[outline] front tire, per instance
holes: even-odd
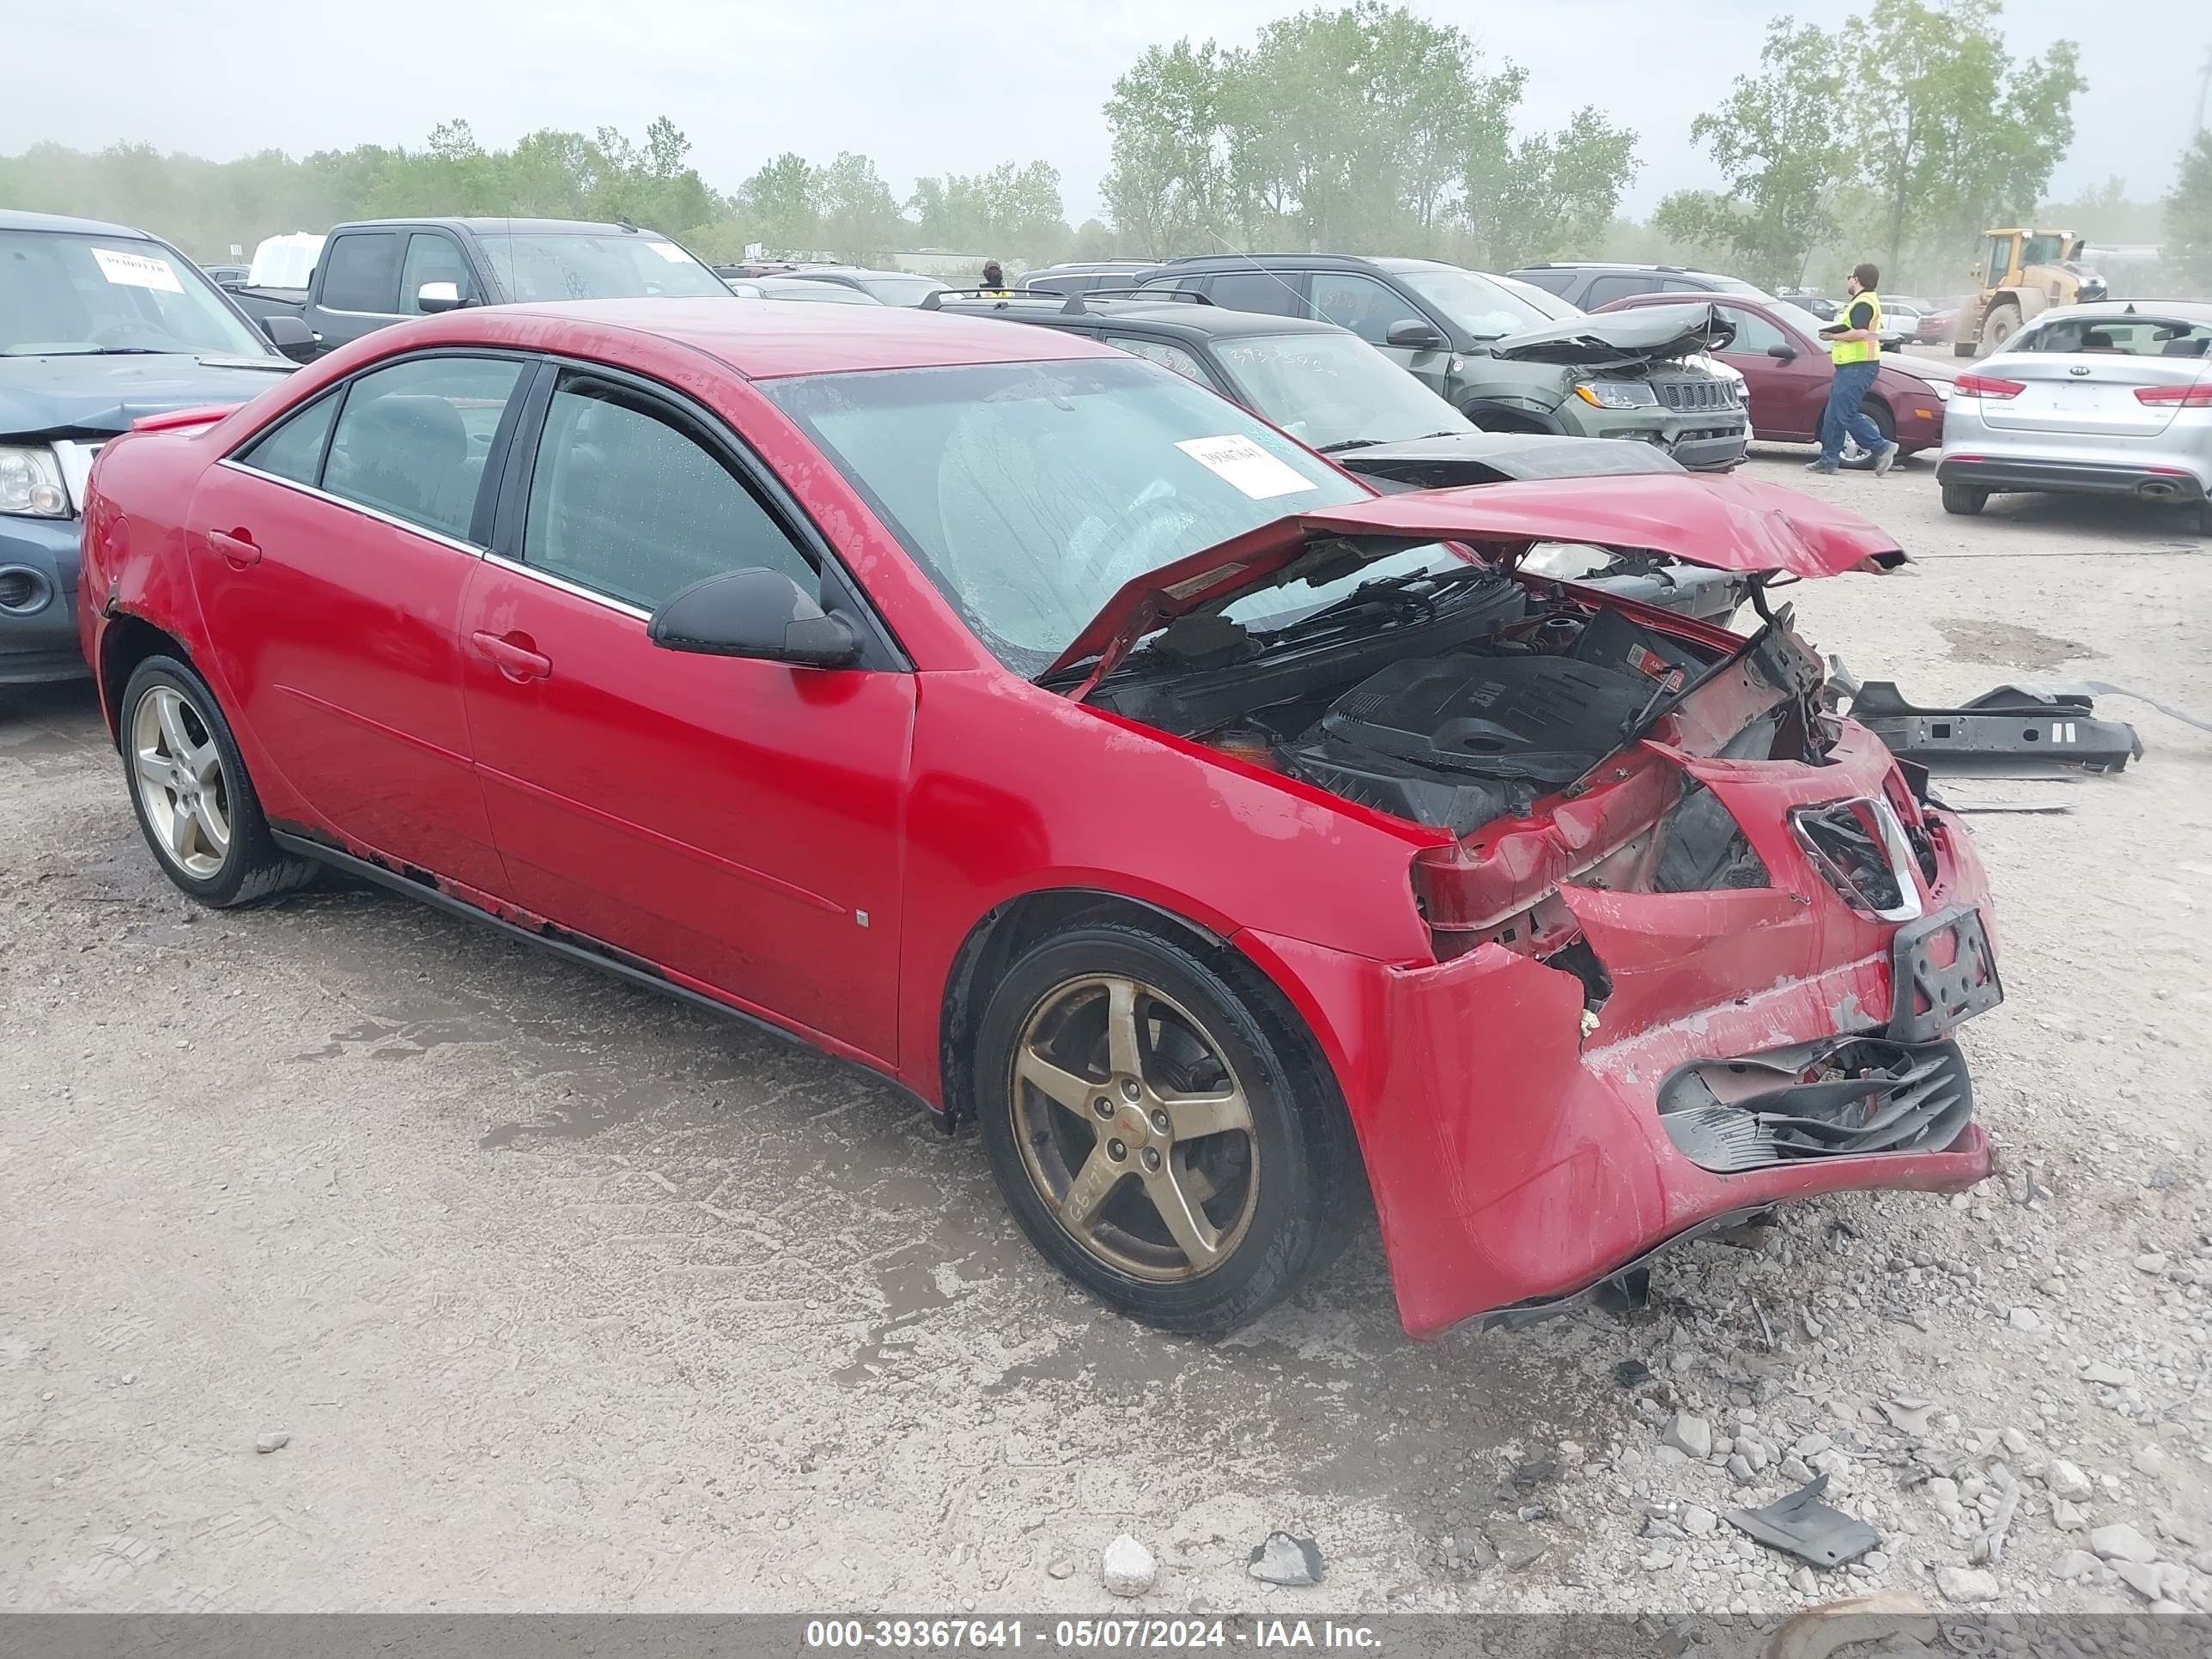
[[[1987,356],[2002,350],[2021,325],[2022,319],[2019,307],[2012,304],[2002,304],[1992,307],[1981,328],[1978,356]]]
[[[1941,487],[1942,505],[1948,514],[1969,516],[1981,514],[1987,502],[1989,493],[1988,489],[1954,481],[1942,483]]]
[[[280,852],[272,840],[235,740],[210,690],[189,664],[158,654],[142,662],[127,680],[121,702],[121,746],[135,816],[159,866],[178,889],[210,908],[225,908],[251,903],[303,885],[314,873],[310,863]]]
[[[979,1030],[975,1110],[994,1176],[1018,1223],[1042,1255],[1094,1297],[1135,1319],[1166,1331],[1216,1336],[1249,1323],[1328,1263],[1347,1231],[1357,1155],[1335,1087],[1286,1009],[1277,1010],[1257,976],[1122,924],[1097,923],[1042,941],[1014,963],[993,994]]]

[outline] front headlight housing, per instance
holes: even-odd
[[[1596,380],[1578,383],[1574,388],[1576,394],[1584,401],[1596,407],[1611,410],[1626,410],[1656,406],[1659,399],[1651,386],[1640,381]]]
[[[1951,398],[1953,388],[1948,382],[1939,380],[1931,380],[1927,383],[1929,390],[1939,402],[1948,403]]]
[[[57,458],[47,446],[0,446],[0,514],[46,518],[66,518],[71,508]]]

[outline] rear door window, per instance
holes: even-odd
[[[1592,280],[1583,307],[1587,310],[1595,310],[1613,301],[1657,290],[1659,284],[1656,277],[1645,275],[1613,273],[1598,276]]]
[[[364,374],[351,382],[336,423],[321,482],[326,492],[455,540],[471,540],[471,527],[493,441],[524,367],[519,361],[442,355],[406,360]]]
[[[1291,317],[1308,316],[1302,276],[1299,273],[1257,270],[1218,273],[1209,278],[1206,294],[1215,306],[1230,309]]]
[[[324,274],[319,304],[331,310],[397,314],[401,235],[396,232],[353,232],[333,237],[323,253]]]

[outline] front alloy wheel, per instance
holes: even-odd
[[[233,844],[228,781],[216,739],[181,691],[170,684],[151,685],[136,705],[131,735],[134,786],[155,849],[172,865],[195,881],[211,881],[220,875]]]
[[[1247,1323],[1328,1262],[1358,1216],[1357,1150],[1334,1076],[1318,1059],[1312,1037],[1275,988],[1231,949],[1204,950],[1110,919],[1075,926],[1030,945],[995,981],[976,1034],[973,1105],[995,1179],[1017,1222],[1043,1256],[1093,1296],[1134,1318],[1170,1331],[1216,1335]]]
[[[1101,1263],[1135,1278],[1166,1283],[1194,1279],[1215,1269],[1233,1252],[1249,1223],[1258,1191],[1258,1152],[1247,1097],[1196,1018],[1158,988],[1121,975],[1099,975],[1069,981],[1037,1003],[1018,1042],[1010,1103],[1026,1173],[1071,1238]]]

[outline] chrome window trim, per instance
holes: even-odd
[[[507,571],[528,577],[562,592],[591,602],[642,623],[650,622],[652,611],[557,575],[549,571],[485,550],[482,556],[485,562]]]
[[[367,505],[252,466],[248,463],[224,456],[215,464],[284,488],[331,505],[349,510],[385,525],[417,535],[475,558],[485,556],[484,548]]]

